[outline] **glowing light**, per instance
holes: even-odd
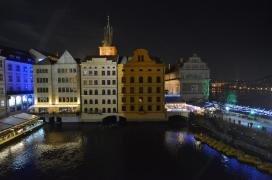
[[[21,100],[22,100],[21,96],[16,96],[16,104],[19,105],[21,104]]]
[[[225,109],[227,111],[231,110],[230,109],[230,107],[226,106]]]
[[[27,96],[25,94],[22,99],[23,99],[23,103],[27,102]]]
[[[10,97],[9,102],[9,106],[15,106],[15,97],[11,96],[13,97]]]

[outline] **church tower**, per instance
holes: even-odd
[[[104,38],[102,42],[102,46],[99,47],[99,55],[102,56],[115,56],[117,55],[117,51],[116,47],[112,45],[113,33],[113,29],[111,25],[110,24],[110,19],[108,15],[107,20],[107,24],[104,28]]]

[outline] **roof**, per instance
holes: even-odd
[[[25,63],[34,64],[35,61],[34,60],[30,54],[29,52],[22,50],[17,49],[4,46],[1,46],[0,44],[0,56],[6,57],[7,61],[8,60],[19,62]]]
[[[93,58],[107,58],[107,60],[116,61],[118,61],[119,57],[120,56],[107,56],[93,55],[89,55],[85,57],[82,61],[82,62],[86,62],[87,60],[91,60]]]
[[[0,132],[7,129],[17,125],[19,125],[29,121],[36,120],[39,118],[38,116],[24,113],[20,113],[22,114],[19,114],[11,116],[8,117],[0,120]]]

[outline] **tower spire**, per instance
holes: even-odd
[[[104,28],[104,39],[102,45],[103,46],[110,46],[112,45],[113,29],[111,25],[110,24],[110,18],[111,17],[107,16],[107,24]]]
[[[110,16],[107,16],[107,22],[105,27],[104,28],[104,38],[102,42],[102,46],[100,47],[99,48],[99,52],[100,56],[113,56],[117,55],[117,50],[115,46],[114,47],[112,42],[113,38],[113,29],[110,23]]]

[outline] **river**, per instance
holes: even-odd
[[[195,145],[194,135],[185,129],[181,129],[175,130],[168,127],[166,123],[140,123],[138,124],[129,124],[124,127],[106,127],[96,124],[64,124],[60,127],[47,125],[32,133],[5,146],[0,149],[0,179],[10,179],[14,180],[31,179],[55,179],[60,180],[65,179],[69,180],[76,179],[117,179],[115,180],[139,179],[158,180],[163,179],[167,180],[176,179],[262,179],[272,179],[272,176],[262,172],[251,166],[241,163],[218,152],[203,143],[200,148]]]

